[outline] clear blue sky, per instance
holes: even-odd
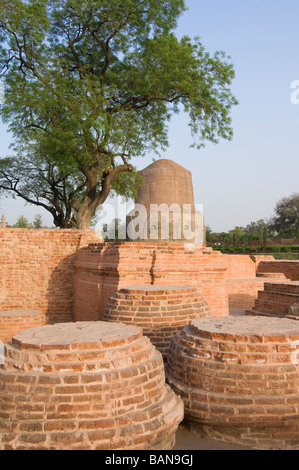
[[[185,115],[176,116],[171,122],[169,132],[170,147],[162,156],[174,160],[192,172],[196,204],[203,204],[206,223],[215,231],[226,231],[263,218],[268,219],[273,213],[276,201],[299,190],[299,105],[291,104],[291,82],[299,79],[299,0],[253,0],[249,2],[237,0],[186,0],[189,11],[180,18],[177,32],[178,36],[200,36],[202,43],[211,53],[221,49],[231,56],[236,74],[232,89],[239,102],[232,112],[234,139],[230,142],[222,141],[217,145],[208,144],[200,151],[189,148],[192,143]],[[8,222],[13,224],[19,215],[23,214],[32,221],[35,214],[40,213],[50,225],[52,219],[37,207],[24,206],[22,202],[3,199],[0,203],[0,211],[4,211]],[[4,126],[0,124],[1,154],[5,155],[9,139]],[[150,157],[134,162],[140,170],[151,163]]]

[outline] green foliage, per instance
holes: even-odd
[[[268,247],[267,246],[267,251],[271,251],[274,253],[280,253],[282,251],[282,247],[278,246],[272,246],[274,247]],[[268,248],[270,248],[270,250],[268,250]]]
[[[252,222],[245,227],[244,229],[244,233],[246,240],[251,241],[265,241],[269,235],[269,231],[268,226],[264,219],[262,219],[256,222]]]
[[[111,191],[134,198],[139,182],[130,159],[145,155],[148,151],[158,153],[168,146],[168,123],[172,115],[181,109],[189,115],[189,126],[197,148],[202,147],[207,140],[216,143],[222,138],[232,139],[230,112],[236,101],[230,90],[234,74],[233,66],[223,52],[216,52],[212,57],[197,38],[193,40],[187,37],[178,40],[173,33],[179,17],[185,9],[185,0],[168,0],[161,2],[157,0],[83,0],[13,0],[0,4],[0,74],[5,85],[6,99],[0,110],[2,121],[7,123],[14,137],[15,158],[1,161],[0,176],[0,188],[50,210],[58,227],[82,227],[83,220],[90,220],[97,207],[105,201]],[[122,174],[133,172],[131,177]]]
[[[259,246],[213,246],[214,251],[220,251],[224,253],[265,253],[269,254],[269,253],[273,254],[278,253],[286,253],[299,252],[299,246],[265,246],[267,247]]]
[[[299,260],[299,253],[274,253],[273,255],[275,259],[279,260]]]
[[[275,215],[272,219],[270,224],[273,230],[281,236],[291,236],[296,237],[298,233],[299,229],[299,193],[293,193],[291,196],[283,198],[276,204],[275,211]]]
[[[43,227],[43,223],[42,216],[39,214],[37,214],[34,219],[33,223],[33,227],[36,229],[42,229]]]
[[[17,220],[16,224],[13,225],[13,228],[32,228],[32,226],[27,219],[22,214]]]

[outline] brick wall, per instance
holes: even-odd
[[[256,267],[254,259],[249,255],[224,255],[226,266],[227,264],[227,279],[248,279],[256,277]]]
[[[74,314],[76,319],[85,320],[97,320],[102,318],[108,300],[120,288],[136,284],[152,285],[189,285],[197,287],[204,300],[208,303],[212,315],[221,316],[228,314],[228,299],[225,284],[227,269],[224,256],[220,253],[188,245],[172,243],[140,243],[104,243],[90,246],[80,250],[76,263],[75,292]]]
[[[72,310],[74,291],[73,285],[74,269],[74,262],[79,249],[97,239],[94,231],[18,229],[6,229],[0,230],[0,311],[19,309],[25,309],[40,310],[52,320],[67,321],[72,319]]]
[[[257,271],[259,273],[281,273],[285,274],[286,278],[292,281],[299,281],[299,261],[293,260],[276,260],[266,261],[264,260],[259,263]]]
[[[202,298],[195,287],[183,286],[154,286],[133,286],[121,289],[114,296],[109,299],[104,313],[103,320],[111,322],[121,322],[125,324],[141,327],[145,336],[147,336],[160,352],[165,361],[167,357],[171,338],[193,319],[210,315],[210,310],[207,304]]]
[[[27,329],[41,326],[47,323],[47,316],[39,311],[25,310],[10,310],[8,311],[0,312],[0,340],[5,343],[11,340],[14,335],[22,331]]]
[[[227,281],[226,286],[228,296],[229,306],[230,308],[239,309],[252,308],[258,295],[258,292],[264,288],[265,282],[269,282],[269,279],[259,278],[254,278],[250,279],[236,279]]]
[[[228,314],[228,305],[237,308],[251,308],[252,304],[263,284],[263,280],[257,281],[255,275],[256,258],[245,255],[226,255],[196,246],[173,243],[100,243],[94,231],[14,229],[1,229],[0,234],[0,311],[19,309],[38,310],[47,315],[50,321],[70,321],[79,315],[81,320],[94,320],[101,319],[108,299],[120,288],[135,284],[158,285],[189,285],[197,287],[199,292],[209,305],[212,315],[221,316]],[[279,262],[278,270],[289,268],[297,272],[299,263]],[[269,263],[257,257],[260,268]],[[296,276],[292,270],[291,276]]]
[[[260,262],[265,261],[274,260],[273,256],[229,255],[224,255],[225,260],[227,267],[227,274],[226,289],[228,297],[229,307],[237,309],[252,308],[257,297],[259,290],[263,289],[265,282],[272,282],[268,277],[268,272],[265,276],[265,278],[257,278],[256,276],[257,268]]]
[[[256,267],[260,261],[259,257],[247,255],[223,255],[222,253],[197,247],[190,248],[186,245],[171,243],[142,243],[99,244],[87,247],[80,251],[76,265],[77,270],[75,281],[75,305],[74,309],[75,317],[81,321],[101,319],[108,299],[120,288],[136,284],[148,284],[160,285],[167,284],[196,286],[211,310],[211,314],[215,316],[221,316],[229,314],[229,307],[243,309],[252,307],[259,291],[269,279],[256,277]],[[262,260],[272,260],[273,256],[264,256]]]

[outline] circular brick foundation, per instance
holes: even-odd
[[[7,345],[4,365],[0,366],[0,450],[42,449],[49,450],[136,450],[155,449],[168,450],[173,447],[178,426],[183,417],[183,403],[165,383],[163,357],[143,334],[140,328],[118,324],[99,322],[82,322],[50,325],[25,331],[17,335]]]
[[[151,341],[162,354],[165,361],[167,357],[170,342],[173,336],[193,319],[207,316],[211,313],[208,305],[195,288],[188,286],[169,286],[143,285],[141,286],[131,286],[121,289],[112,297],[108,301],[103,318],[104,321],[121,322],[127,324],[135,325],[143,328],[144,335],[148,336]]]
[[[167,380],[175,392],[181,395],[185,408],[185,419],[191,429],[208,436],[259,449],[299,449],[299,325],[297,321],[276,318],[254,317],[243,317],[212,318],[195,320],[175,337],[171,343],[167,366]]]
[[[11,340],[13,336],[22,331],[27,329],[45,325],[47,321],[46,315],[39,311],[31,310],[10,310],[8,311],[0,311],[0,340],[5,343]]]

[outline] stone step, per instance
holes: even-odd
[[[298,281],[294,281],[292,282],[281,282],[269,283],[265,282],[264,289],[264,291],[269,291],[278,293],[282,293],[297,294],[299,297],[299,283]]]
[[[254,308],[260,311],[271,313],[273,312],[281,314],[287,315],[289,307],[294,303],[286,303],[274,301],[270,301],[262,299],[256,299],[255,303]]]
[[[288,280],[288,279],[284,273],[275,273],[267,272],[263,272],[261,273],[257,273],[257,275],[255,275],[259,278],[268,278],[282,280]]]
[[[250,316],[260,316],[273,317],[286,318],[286,316],[287,315],[276,312],[272,311],[273,312],[268,312],[257,310],[254,306],[252,309],[248,310],[245,311],[245,315]]]
[[[283,303],[283,304],[292,305],[298,301],[299,301],[299,294],[282,293],[274,291],[259,291],[258,295],[258,299],[261,300],[265,301]]]
[[[258,292],[258,297],[255,301],[254,307],[252,309],[248,310],[246,314],[251,315],[286,317],[290,314],[289,309],[290,307],[299,302],[299,281],[293,282],[283,282],[265,283],[264,290]]]

